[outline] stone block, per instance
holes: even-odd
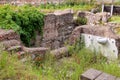
[[[40,55],[38,54],[45,54],[48,50],[48,48],[40,47],[35,48],[31,48],[23,47],[23,51],[27,52],[26,53],[36,54]]]
[[[102,73],[100,76],[95,79],[96,80],[116,80],[116,77],[105,73]]]
[[[95,80],[98,76],[102,74],[102,72],[94,69],[90,69],[88,70],[84,73],[82,74],[80,78],[82,79],[80,80]],[[102,78],[101,80],[103,80]]]
[[[1,44],[7,49],[13,46],[17,46],[21,45],[21,42],[17,40],[4,40],[6,41],[2,41],[0,44]]]
[[[61,47],[63,48],[59,48],[51,51],[50,53],[56,58],[61,58],[63,56],[68,55],[68,48],[66,47]]]
[[[20,37],[15,31],[11,30],[6,30],[0,29],[0,41],[9,40],[13,39],[20,40]]]
[[[48,14],[45,16],[44,23],[45,23],[43,31],[44,32],[43,37],[45,40],[49,40],[53,39],[58,36],[58,34],[56,26],[56,15],[52,14]]]
[[[66,9],[68,10],[62,10],[64,11],[58,10],[60,11],[55,11],[54,13],[56,16],[56,26],[59,27],[63,26],[64,25],[69,24],[73,22],[73,11],[70,9]],[[62,26],[59,26],[60,25]]]
[[[52,45],[52,49],[58,49],[60,46],[60,42],[56,40],[55,40]]]
[[[17,52],[22,51],[22,46],[13,46],[7,49],[9,52]]]

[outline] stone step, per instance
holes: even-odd
[[[43,54],[47,52],[48,50],[48,48],[40,47],[35,48],[31,48],[23,47],[23,49],[26,53],[37,54]]]
[[[102,74],[102,72],[94,69],[90,69],[88,70],[81,75],[80,79],[83,80],[95,80],[98,76]]]
[[[22,48],[22,46],[13,46],[9,48],[8,47],[7,51],[12,52],[18,52],[23,51]]]
[[[66,47],[62,47],[51,51],[50,54],[54,56],[55,58],[59,59],[63,57],[64,56],[68,56],[69,54],[68,48]]]
[[[23,51],[24,51],[29,54],[31,54],[31,56],[33,60],[37,60],[37,62],[39,58],[42,59],[40,58],[44,58],[46,53],[49,49],[47,48],[41,47],[35,48],[31,48],[23,47]]]
[[[102,73],[100,76],[95,79],[96,80],[116,80],[116,77],[106,73]]]
[[[20,37],[15,31],[11,30],[6,30],[0,29],[0,41],[8,40],[17,39],[15,40],[20,40]]]
[[[80,80],[120,80],[120,78],[117,78],[117,77],[103,72],[98,70],[92,69],[90,69],[85,72],[80,76]]]
[[[20,46],[21,44],[21,42],[17,40],[13,39],[14,40],[7,40],[0,42],[1,46],[2,44],[4,48],[5,46],[5,49],[7,49],[13,46]]]

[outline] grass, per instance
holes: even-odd
[[[18,60],[16,55],[11,55],[6,52],[1,52],[0,55],[0,80],[12,79],[13,80],[34,80],[32,79],[37,80],[39,80],[41,76],[37,76],[33,70],[32,65],[28,64],[30,65],[24,64]]]
[[[16,55],[10,55],[6,52],[1,52],[0,57],[0,78],[1,80],[5,79],[9,79],[16,80],[16,79],[23,80],[78,80],[80,75],[85,71],[90,68],[94,68],[110,74],[115,76],[120,77],[120,68],[117,61],[116,62],[112,62],[108,63],[106,58],[101,55],[102,54],[97,54],[97,55],[89,50],[84,48],[78,51],[78,50],[70,48],[72,53],[70,57],[65,57],[61,59],[57,60],[50,55],[46,55],[46,60],[45,58],[44,62],[39,65],[38,64],[36,65],[32,62],[30,61],[26,63],[22,63],[18,60]]]
[[[120,23],[120,16],[112,16],[109,20],[109,22],[116,23]],[[116,34],[120,35],[120,26],[118,26],[113,29]]]
[[[83,4],[69,5],[64,4],[56,5],[52,4],[54,5],[50,4],[45,4],[47,5],[41,5],[37,8],[39,9],[43,12],[48,13],[56,11],[54,10],[58,10],[71,9],[75,11],[73,12],[76,12],[80,10],[81,11],[86,11],[90,10],[96,6],[94,5],[88,4],[84,4],[83,6]]]
[[[118,23],[120,23],[120,16],[112,16],[109,20],[109,22]]]

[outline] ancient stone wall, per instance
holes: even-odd
[[[113,30],[114,27],[110,26],[112,27],[108,26],[102,26],[98,25],[100,26],[94,25],[96,26],[87,25],[83,25],[85,26],[80,26],[74,29],[70,38],[70,43],[73,44],[78,40],[79,40],[80,36],[83,36],[84,38],[85,44],[87,48],[88,46],[90,50],[90,48],[102,53],[103,55],[109,59],[114,59],[119,57],[120,49],[120,35],[115,34],[115,32]],[[100,41],[104,42],[105,40],[106,42],[106,44],[103,43],[102,45]]]
[[[91,12],[83,11],[79,11],[77,15],[79,15],[76,17],[83,17],[87,18],[87,24],[90,25],[95,25],[103,23],[107,23],[109,18],[110,18],[110,13],[102,12],[104,13],[97,13],[95,14]]]
[[[73,12],[72,14],[70,10],[67,10],[63,11],[56,11],[55,13],[47,14],[45,17],[44,24],[45,22],[43,32],[43,37],[41,42],[39,34],[37,37],[38,37],[36,40],[37,43],[36,44],[37,46],[48,47],[52,49],[57,49],[55,48],[63,47],[66,41],[67,42],[68,40],[70,35],[75,27],[74,28],[73,19]]]

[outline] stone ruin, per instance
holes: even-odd
[[[75,29],[74,30],[70,38],[70,42],[73,43],[75,43],[78,39],[79,41],[80,36],[83,36],[84,37],[85,45],[86,47],[93,50],[94,51],[102,53],[103,55],[109,59],[117,59],[120,51],[120,36],[116,35],[112,30],[113,27],[107,26],[98,26],[84,25],[85,26],[80,26]]]
[[[24,61],[25,61],[25,58],[21,57],[25,55],[25,53],[31,53],[32,56],[40,55],[44,56],[44,55],[48,49],[49,48],[44,48],[40,47],[36,48],[28,48],[24,46],[21,42],[20,37],[15,31],[11,30],[6,30],[0,29],[0,43],[2,47],[1,48],[2,50],[6,50],[10,52],[11,53],[15,52],[16,53],[17,53],[19,58]]]
[[[74,44],[81,36],[83,36],[85,44],[86,47],[92,50],[97,52],[101,52],[103,55],[109,59],[117,59],[120,51],[120,36],[116,34],[115,33],[113,29],[114,29],[115,25],[112,25],[107,23],[107,22],[110,17],[109,13],[98,13],[94,14],[89,12],[83,12],[79,11],[78,16],[79,17],[86,17],[88,22],[87,21],[87,25],[77,26],[74,25],[73,13],[72,10],[66,10],[64,11],[57,11],[54,13],[46,14],[44,22],[45,23],[43,31],[43,37],[41,37],[39,33],[36,30],[37,34],[36,39],[33,43],[35,47],[36,48],[28,48],[23,45],[20,40],[20,38],[18,34],[11,30],[5,31],[7,30],[0,30],[0,42],[5,46],[5,50],[12,51],[17,49],[16,53],[17,52],[20,55],[24,54],[25,52],[30,53],[33,57],[33,58],[37,55],[44,55],[49,49],[53,49],[52,50],[50,53],[54,55],[54,56],[58,58],[63,57],[60,55],[64,55],[65,56],[68,55],[68,50],[66,46],[65,48],[65,43],[68,42],[69,42],[70,45]],[[104,26],[100,24],[101,21],[105,23],[105,25]],[[65,52],[65,55],[64,54]]]
[[[95,13],[95,14],[91,12],[84,11],[80,11],[77,13],[77,17],[81,17],[85,18],[83,17],[87,18],[87,24],[90,25],[96,25],[102,23],[107,23],[109,18],[111,17],[110,14],[111,13],[102,12],[104,13]]]
[[[43,37],[41,41],[41,37],[38,35],[35,42],[36,46],[48,47],[52,49],[56,49],[64,46],[65,42],[67,42],[69,40],[69,36],[70,36],[72,32],[75,27],[73,23],[73,15],[72,11],[68,10],[64,10],[66,11],[57,11],[53,13],[47,14],[45,17],[44,23],[45,23],[43,31],[44,33],[43,32]]]

